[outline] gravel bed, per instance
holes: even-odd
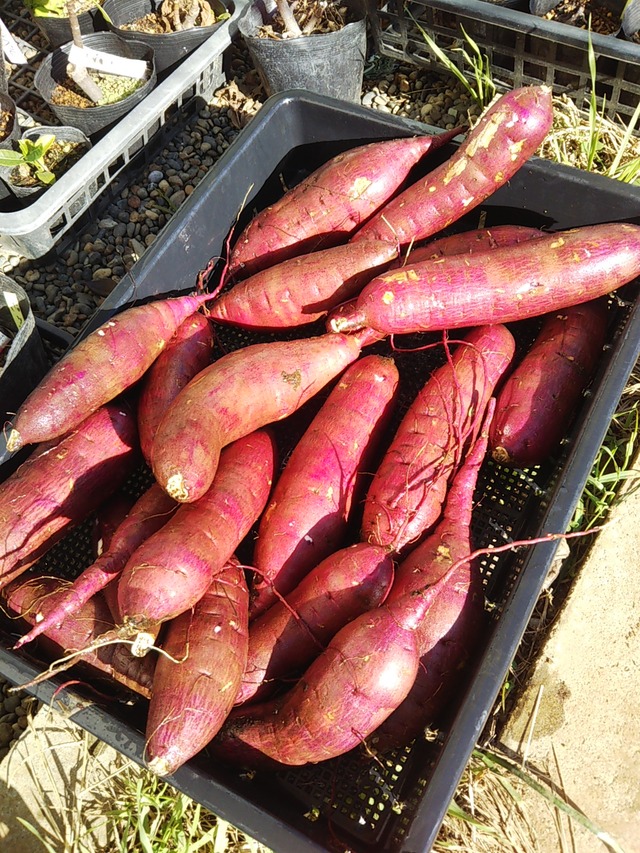
[[[110,201],[96,200],[99,217],[52,259],[29,260],[0,251],[0,269],[21,285],[28,294],[36,316],[75,336],[121,278],[156,239],[160,231],[264,102],[265,96],[258,77],[242,48],[236,48],[230,63],[230,82],[215,93],[212,101],[191,118],[158,153],[153,161],[130,175],[130,182]],[[465,92],[448,77],[375,57],[368,63],[363,86],[362,104],[367,107],[448,129],[467,122],[479,113]],[[0,760],[6,755],[12,743],[26,726],[26,714],[36,706],[27,693],[7,694],[9,685],[0,678]]]

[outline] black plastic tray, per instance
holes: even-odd
[[[491,628],[471,678],[436,740],[424,740],[375,761],[357,752],[314,767],[286,770],[274,776],[259,772],[253,775],[226,768],[203,752],[169,779],[174,786],[275,851],[353,851],[357,853],[416,853],[430,850],[462,773],[483,728],[523,634],[557,547],[554,542],[495,556],[482,562],[487,599],[493,604]],[[246,201],[240,223],[281,194],[283,181],[289,186],[337,152],[367,141],[426,131],[425,125],[398,120],[367,109],[298,91],[272,97],[227,151],[127,277],[123,279],[84,330],[85,334],[129,302],[193,289],[196,276],[212,258],[223,256],[226,234]],[[640,318],[636,283],[629,284],[610,304],[610,344],[561,456],[543,469],[514,471],[486,462],[477,491],[474,533],[478,545],[566,530],[596,454],[640,350]],[[640,196],[636,190],[610,180],[534,159],[481,207],[455,227],[474,227],[482,214],[488,225],[511,222],[557,229],[606,221],[640,221]],[[53,696],[65,677],[35,688],[36,696],[71,713],[76,722],[138,763],[143,759],[145,702],[101,704],[89,693],[65,689]],[[12,624],[0,622],[0,674],[21,685],[43,668],[43,661],[24,651],[11,652]],[[88,563],[88,534],[82,527],[67,537],[45,560],[43,568],[72,575]],[[436,347],[429,355],[399,354],[405,403],[442,355]],[[220,348],[236,347],[254,338],[228,329],[221,335]],[[522,347],[532,334],[531,324],[511,324]],[[425,162],[424,172],[454,150],[453,143]],[[280,432],[285,447],[292,433]]]
[[[529,14],[528,0],[520,0],[506,6],[480,0],[389,0],[382,4],[368,0],[373,39],[378,53],[441,72],[442,65],[429,49],[420,29],[427,32],[454,65],[471,78],[474,72],[464,60],[462,47],[470,51],[465,35],[469,36],[488,59],[494,81],[508,88],[545,83],[551,87],[556,95],[566,95],[580,108],[588,108],[592,83],[592,75],[589,60],[589,34],[580,28]],[[591,40],[595,61],[595,90],[599,105],[609,119],[629,122],[640,99],[640,44],[611,35],[592,33]]]

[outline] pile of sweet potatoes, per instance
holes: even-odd
[[[170,774],[205,747],[220,760],[266,769],[324,761],[366,743],[368,750],[386,750],[409,742],[429,726],[441,723],[488,631],[481,568],[475,559],[472,521],[483,465],[536,466],[556,456],[607,339],[608,294],[640,276],[640,226],[620,222],[546,233],[516,224],[459,232],[455,223],[511,177],[539,147],[552,122],[551,95],[546,87],[526,87],[501,96],[446,161],[412,183],[411,168],[451,135],[370,143],[333,158],[253,218],[233,243],[225,280],[210,282],[210,291],[129,308],[88,336],[58,362],[7,427],[9,450],[35,445],[31,456],[0,485],[0,591],[16,647],[45,640],[84,665],[83,678],[109,677],[149,699],[145,759],[155,773]],[[103,520],[91,564],[75,579],[43,578],[37,562],[73,527]],[[225,353],[216,347],[216,332],[227,325],[263,333],[259,340]],[[526,321],[529,346],[515,346]]]

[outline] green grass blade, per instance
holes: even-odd
[[[517,765],[493,752],[489,752],[482,749],[473,750],[488,767],[497,766],[506,770],[515,776],[557,809],[568,815],[572,819],[596,837],[613,853],[626,853],[609,833],[603,830],[596,824],[580,811],[569,804],[552,790],[539,782],[532,776]]]

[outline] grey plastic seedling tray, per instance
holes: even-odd
[[[250,0],[234,0],[230,19],[226,21],[198,48],[158,84],[150,94],[124,117],[107,133],[97,140],[89,152],[51,187],[36,200],[20,209],[0,212],[0,248],[32,259],[44,256],[89,208],[94,200],[126,169],[130,162],[179,108],[198,96],[206,100],[224,83],[223,54],[237,32],[237,19]],[[10,92],[21,109],[37,118],[40,105],[32,83],[33,69],[31,62],[27,68],[14,73],[10,82]],[[24,15],[18,17],[6,16],[5,22],[12,33],[29,35]],[[50,115],[44,123],[55,124]]]
[[[522,637],[558,545],[550,542],[526,549],[488,557],[482,561],[486,595],[492,605],[490,626],[471,675],[435,740],[419,739],[412,745],[373,761],[360,751],[316,766],[286,769],[277,774],[249,773],[224,766],[204,751],[168,779],[177,788],[275,851],[381,853],[425,853],[431,848],[460,777],[485,724]],[[118,285],[83,331],[83,335],[133,301],[193,290],[199,271],[224,254],[227,233],[241,210],[240,228],[252,213],[280,197],[283,184],[289,187],[333,155],[363,142],[426,131],[426,127],[362,108],[298,91],[272,97],[238,137],[132,270]],[[636,283],[629,284],[610,303],[609,344],[599,370],[560,455],[541,468],[518,472],[486,462],[477,491],[473,533],[479,547],[566,529],[640,348],[640,314]],[[488,225],[513,222],[554,230],[606,221],[640,221],[640,198],[634,188],[534,158],[477,210],[458,223],[456,229],[474,227],[482,213]],[[143,763],[145,701],[103,703],[77,687],[54,693],[71,673],[34,689],[35,695],[71,714],[72,719],[138,763]],[[16,684],[23,684],[48,664],[37,648],[11,651],[16,625],[0,621],[0,673]],[[80,527],[54,548],[38,568],[72,577],[90,561],[88,529]],[[438,346],[420,353],[395,353],[402,377],[404,406],[443,356]],[[257,340],[253,334],[219,328],[219,353]],[[278,426],[278,437],[285,454],[298,427],[286,421]],[[435,166],[454,151],[454,142],[425,161],[414,177]],[[511,324],[521,349],[532,336],[531,324]]]
[[[589,64],[589,35],[586,31],[570,25],[537,17],[528,12],[528,0],[520,0],[513,8],[479,0],[389,0],[381,7],[373,0],[368,0],[372,33],[379,54],[442,72],[442,65],[429,50],[420,30],[427,32],[455,65],[470,78],[473,70],[464,62],[461,48],[470,49],[464,37],[465,31],[489,60],[493,80],[509,88],[528,85],[548,84],[556,95],[565,94],[580,108],[588,105],[592,79]],[[610,119],[619,116],[628,123],[640,99],[640,44],[592,32],[591,41],[596,61],[596,93],[600,106],[605,100],[605,113]]]

